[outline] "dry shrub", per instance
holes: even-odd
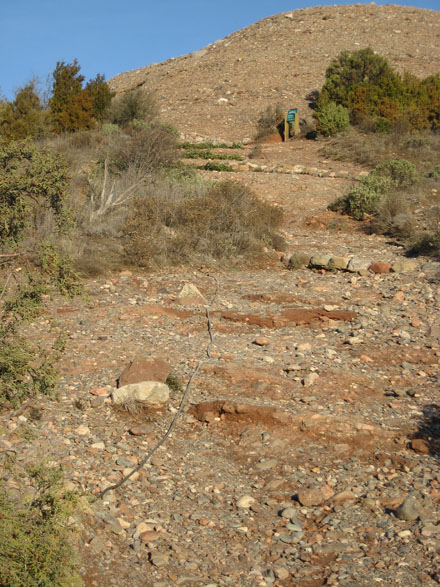
[[[112,171],[117,173],[126,170],[131,166],[145,172],[169,166],[177,160],[178,155],[177,134],[174,128],[161,122],[156,121],[149,124],[142,125],[139,129],[128,128],[124,133],[108,135],[107,140],[100,152],[101,159],[109,161]]]
[[[401,238],[405,239],[410,237],[415,228],[414,216],[411,211],[409,199],[406,193],[393,192],[384,197],[377,208],[376,215],[371,226],[374,232],[386,234],[395,238]]]
[[[257,131],[254,140],[257,141],[262,141],[270,136],[274,135],[276,132],[280,132],[279,129],[284,120],[284,113],[280,104],[276,104],[275,106],[271,105],[267,106],[265,110],[261,113],[257,123]]]
[[[268,247],[279,249],[283,247],[283,240],[278,231],[282,221],[282,213],[280,209],[261,201],[246,187],[233,182],[226,181],[212,184],[199,185],[199,193],[168,183],[163,183],[160,189],[136,200],[135,204],[127,219],[124,229],[126,240],[125,248],[128,260],[132,263],[151,268],[167,265],[196,262],[207,262],[211,259],[222,260],[256,255]]]
[[[358,129],[350,128],[344,134],[334,137],[323,149],[324,155],[335,160],[348,161],[373,167],[389,159],[405,159],[413,163],[422,170],[430,171],[438,163],[440,150],[440,134],[431,132],[411,133],[405,130],[388,133],[375,133],[363,132]]]
[[[150,122],[158,116],[159,110],[153,93],[143,90],[139,88],[122,95],[114,98],[111,105],[109,116],[110,122],[119,126],[125,127],[135,120],[139,120]]]

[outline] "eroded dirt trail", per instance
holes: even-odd
[[[86,585],[204,586],[271,585],[400,585],[437,584],[440,576],[438,563],[440,482],[438,445],[440,336],[439,313],[440,293],[439,264],[420,259],[411,273],[375,274],[290,270],[272,256],[264,266],[216,272],[220,291],[210,314],[214,342],[211,354],[193,384],[187,409],[169,440],[146,467],[122,487],[91,507],[85,519],[80,548]],[[182,391],[173,391],[168,410],[135,415],[115,410],[107,396],[126,365],[136,357],[163,357],[184,384],[209,343],[204,304],[183,304],[177,297],[184,283],[193,283],[208,300],[214,295],[215,283],[205,272],[188,270],[148,274],[127,271],[88,283],[91,302],[55,300],[50,313],[28,330],[37,338],[44,338],[54,326],[68,334],[68,349],[61,364],[60,403],[42,402],[41,420],[33,421],[29,410],[9,420],[3,446],[12,446],[23,461],[46,455],[63,464],[69,484],[91,495],[120,479],[164,433],[179,403]],[[381,237],[364,235],[357,226],[325,211],[328,203],[349,186],[345,179],[245,172],[233,176],[254,188],[260,196],[284,206],[289,251],[317,252],[395,262],[403,253]],[[266,156],[287,166],[316,160],[316,152],[270,144]],[[418,512],[397,517],[393,512],[410,495],[415,498]],[[18,433],[25,424],[36,431],[31,443]],[[411,445],[413,437],[424,439]]]

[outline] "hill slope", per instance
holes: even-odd
[[[314,7],[277,15],[260,21],[194,53],[118,75],[109,82],[113,90],[120,93],[139,87],[156,91],[164,117],[185,133],[193,132],[233,140],[240,140],[253,134],[259,113],[269,104],[281,103],[283,107],[298,107],[302,118],[309,118],[311,113],[306,97],[311,91],[321,88],[329,61],[344,50],[355,50],[369,46],[382,55],[399,71],[408,70],[421,78],[440,71],[440,12],[400,6],[351,5],[350,6]]]

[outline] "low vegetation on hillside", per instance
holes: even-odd
[[[86,83],[76,60],[70,64],[59,62],[54,71],[50,97],[44,101],[34,80],[18,90],[13,100],[0,102],[0,351],[0,408],[4,413],[33,406],[42,396],[56,397],[57,362],[64,348],[64,340],[56,334],[45,344],[32,341],[26,334],[28,325],[45,311],[45,301],[56,292],[66,296],[82,295],[81,275],[100,273],[130,264],[150,268],[181,264],[221,262],[238,263],[271,248],[282,248],[283,242],[278,232],[282,218],[280,209],[259,201],[250,191],[237,184],[203,179],[192,165],[181,163],[182,158],[208,159],[207,166],[229,166],[221,160],[241,160],[240,145],[179,145],[179,131],[160,120],[154,95],[141,89],[114,98],[101,74]],[[11,467],[7,487],[1,487],[0,510],[0,583],[7,585],[76,585],[75,558],[66,521],[74,503],[66,492],[62,491],[57,471],[41,467],[21,474],[28,477],[33,496],[25,501],[11,489],[15,473]]]
[[[440,141],[440,73],[421,80],[408,73],[401,75],[395,72],[384,58],[369,48],[353,52],[343,52],[331,63],[326,72],[326,80],[314,103],[316,128],[320,135],[332,138],[323,149],[325,156],[372,166],[373,170],[365,179],[331,205],[330,209],[347,214],[358,220],[369,219],[369,229],[401,239],[406,243],[410,254],[432,254],[440,256],[440,184],[437,170]]]
[[[377,132],[387,132],[394,128],[416,131],[430,130],[437,131],[440,127],[440,73],[421,80],[407,71],[402,75],[394,71],[385,58],[377,54],[371,48],[367,48],[352,52],[344,51],[331,63],[326,72],[326,80],[318,96],[315,106],[315,117],[320,130],[324,120],[329,118],[331,111],[336,118],[336,107],[346,109],[351,124]],[[335,128],[334,132],[329,132],[324,125],[325,134],[334,134],[342,129]]]

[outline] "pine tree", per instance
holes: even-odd
[[[76,59],[70,65],[63,62],[58,62],[53,73],[54,82],[53,83],[52,96],[49,102],[53,131],[57,133],[68,132],[73,132],[78,130],[92,127],[94,123],[94,110],[92,98],[87,90],[83,88],[84,76],[80,74],[80,67]]]

